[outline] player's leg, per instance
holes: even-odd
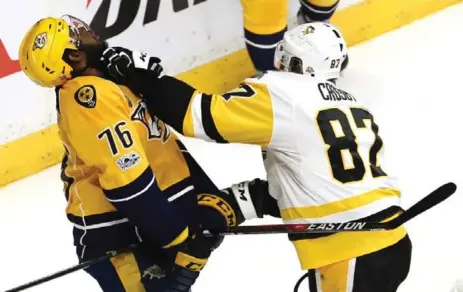
[[[409,271],[411,259],[411,242],[408,235],[393,245],[373,253],[313,270],[309,270],[308,274],[309,282],[309,292],[315,292],[341,291],[350,292],[396,292],[401,283],[406,279]]]
[[[308,270],[309,292],[326,292],[331,291],[354,292],[353,287],[354,277],[356,269],[356,258],[349,260],[340,262],[327,266],[317,269]],[[299,290],[304,292],[304,289]]]
[[[354,292],[374,291],[383,292],[395,292],[403,281],[407,278],[409,272],[411,260],[412,246],[410,238],[409,239],[408,235],[397,243],[391,246],[374,253],[359,257],[356,263],[358,267],[355,274],[354,281]]]
[[[127,283],[127,279],[125,285],[124,284],[117,271],[111,261],[105,261],[100,263],[93,265],[84,270],[93,277],[98,283],[102,291],[106,291],[123,292],[131,286],[133,291],[145,291],[140,281],[140,275],[137,280],[131,283]],[[119,257],[120,259],[123,257]]]
[[[336,10],[340,0],[299,0],[301,7],[298,13],[298,22],[299,24],[312,22],[317,21],[317,22],[322,21],[328,21],[332,16]]]
[[[278,42],[283,39],[283,35],[287,28],[288,4],[288,0],[241,0],[243,9],[244,27],[244,33],[246,45],[249,55],[255,67],[258,71],[275,70],[273,63],[275,49]]]

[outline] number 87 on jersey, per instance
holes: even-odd
[[[378,134],[378,127],[375,123],[372,114],[364,108],[354,107],[350,107],[346,109],[336,108],[326,109],[319,111],[316,118],[319,132],[327,148],[326,152],[334,179],[342,183],[349,183],[358,182],[364,179],[368,169],[372,177],[375,178],[387,176],[378,163],[378,156],[379,152],[383,146],[383,142],[381,138]],[[374,137],[373,142],[371,137]],[[369,136],[366,132],[370,133]]]

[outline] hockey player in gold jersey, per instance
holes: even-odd
[[[96,279],[103,290],[114,292],[122,291],[137,292],[145,291],[174,292],[189,291],[207,261],[212,249],[216,247],[220,238],[204,238],[199,231],[200,226],[215,227],[240,224],[243,220],[235,202],[222,198],[224,193],[214,194],[217,190],[188,153],[173,132],[157,117],[149,114],[145,103],[129,89],[109,81],[105,76],[99,58],[107,44],[99,39],[83,21],[69,15],[62,18],[45,18],[34,24],[24,37],[19,52],[21,68],[28,77],[40,86],[56,88],[56,107],[58,115],[59,134],[65,148],[61,177],[64,182],[67,205],[66,211],[68,219],[74,226],[74,242],[80,262],[92,259],[113,250],[127,247],[132,244],[139,245],[134,251],[88,267],[86,271]],[[136,61],[147,67],[149,62],[140,58]]]
[[[288,23],[289,0],[241,0],[243,11],[243,17],[244,35],[247,51],[255,67],[258,71],[275,70],[273,58],[277,44],[283,39],[283,36],[287,29]],[[299,0],[300,8],[297,14],[297,24],[307,23],[315,21],[328,21],[335,12],[340,0]],[[347,67],[347,60],[342,65]]]
[[[183,82],[172,77],[151,78],[147,72],[136,70],[129,59],[131,52],[122,48],[108,48],[101,59],[114,79],[121,79],[145,98],[149,110],[184,135],[222,143],[245,143],[259,145],[268,150],[265,162],[270,195],[277,200],[283,220],[287,223],[321,222],[382,221],[389,220],[402,212],[400,205],[400,191],[395,177],[382,168],[384,145],[372,114],[358,98],[336,86],[336,79],[340,77],[340,66],[347,54],[345,41],[336,27],[326,23],[312,23],[299,26],[287,32],[277,47],[274,62],[280,72],[270,72],[245,80],[239,87],[224,94],[203,93]],[[291,237],[303,269],[308,271],[311,292],[395,292],[408,274],[411,257],[411,243],[404,226],[389,231],[337,233],[326,236]],[[247,219],[253,218],[253,212],[248,212],[243,202],[239,202]]]

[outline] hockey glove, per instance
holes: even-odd
[[[138,76],[135,75],[141,74],[145,77],[158,79],[161,76],[163,69],[160,64],[161,60],[159,58],[150,56],[145,53],[130,50],[120,47],[110,47],[104,51],[100,59],[106,69],[106,73],[115,83],[126,85],[134,85],[130,83],[135,82]]]
[[[184,292],[189,291],[199,276],[200,272],[207,262],[212,250],[209,242],[202,234],[198,233],[190,236],[185,243],[183,243],[175,258],[174,266],[172,271],[169,275],[169,289],[165,292]]]
[[[268,187],[268,182],[260,179],[255,179],[251,181],[245,181],[231,186],[231,187],[224,190],[228,193],[233,195],[245,220],[248,220],[256,218],[263,218],[264,215],[268,215],[279,218],[281,217],[279,208],[275,199],[269,194]]]

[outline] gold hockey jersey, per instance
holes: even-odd
[[[187,237],[188,231],[185,218],[196,203],[194,188],[189,178],[189,170],[177,143],[177,137],[162,121],[148,114],[145,104],[128,89],[98,77],[85,76],[72,79],[57,90],[58,124],[61,138],[66,150],[62,165],[62,176],[65,186],[65,193],[68,204],[66,210],[67,216],[74,226],[75,243],[81,258],[85,258],[85,247],[96,247],[102,251],[125,246],[146,239],[165,247],[179,244]]]
[[[175,128],[185,135],[222,143],[245,143],[263,146],[267,151],[265,162],[270,193],[277,201],[285,223],[344,222],[365,219],[376,221],[388,220],[400,211],[400,192],[395,178],[380,167],[383,160],[383,142],[373,116],[363,104],[349,93],[339,89],[331,82],[286,72],[269,72],[260,76],[246,80],[240,87],[221,95],[207,94],[198,91],[190,90],[183,116],[177,113],[175,117],[184,117],[180,127]],[[390,231],[339,233],[328,236],[315,236],[311,238],[292,238],[303,269],[317,268],[379,250],[397,242],[406,235],[405,227]],[[163,118],[170,125],[179,125],[176,119]],[[188,90],[181,90],[185,95]]]

